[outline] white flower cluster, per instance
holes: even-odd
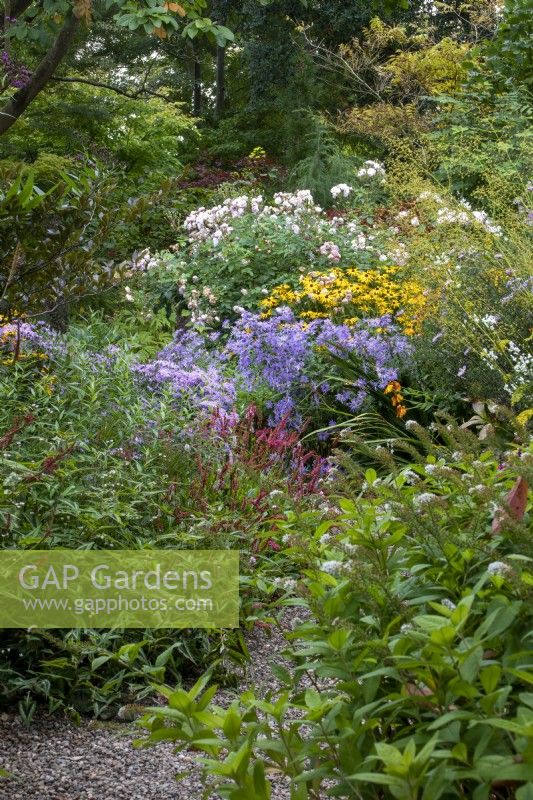
[[[420,219],[416,214],[412,216],[409,210],[404,209],[404,210],[399,211],[395,217],[396,221],[401,221],[409,217],[408,223],[413,227],[417,227],[420,226]]]
[[[469,210],[465,211],[459,211],[445,206],[438,209],[436,221],[436,225],[455,224],[469,225],[476,222],[483,226],[489,233],[498,236],[502,235],[502,228],[494,223],[484,211]],[[464,201],[461,205],[465,205]]]
[[[347,199],[353,191],[353,187],[349,186],[350,185],[344,183],[340,183],[332,187],[330,191],[333,198],[336,199],[340,194]]]
[[[262,210],[263,196],[251,198],[244,195],[234,198],[228,198],[221,204],[208,209],[202,206],[189,214],[185,220],[184,225],[189,234],[190,240],[200,242],[212,238],[215,248],[219,244],[221,239],[233,230],[227,220],[241,217],[249,210],[257,215]]]
[[[300,190],[294,193],[286,192],[279,192],[274,195],[274,201],[276,205],[281,210],[287,213],[293,213],[312,208],[317,209],[314,204],[314,200],[310,191],[308,190]]]
[[[499,321],[499,317],[495,315],[489,315],[489,314],[482,317],[481,320],[482,323],[491,330],[494,330],[497,325]]]
[[[209,286],[204,286],[201,290],[194,287],[188,287],[188,282],[187,277],[183,275],[178,280],[178,291],[187,301],[187,307],[191,314],[190,320],[195,324],[207,324],[215,321],[219,321],[219,317],[214,315],[215,314],[204,309],[205,301],[211,306],[215,306],[217,302],[217,297]],[[193,275],[190,281],[194,284],[198,282],[198,277]]]
[[[189,214],[184,222],[184,226],[188,233],[191,242],[203,242],[211,239],[214,248],[218,247],[222,239],[232,233],[231,220],[241,217],[246,213],[275,217],[283,213],[294,216],[304,211],[312,211],[319,213],[322,209],[314,204],[314,200],[309,190],[300,190],[294,193],[286,192],[281,192],[274,195],[274,206],[265,206],[262,194],[251,198],[245,195],[227,199],[221,204],[208,208],[202,206]],[[293,225],[293,232],[299,233],[299,226]]]
[[[441,605],[448,609],[452,611],[456,609],[456,604],[448,598],[443,598],[441,601]]]
[[[353,249],[359,250],[363,250],[367,249],[367,237],[362,233],[358,233],[357,237],[351,240],[351,245]]]
[[[518,388],[533,382],[533,354],[523,350],[512,340],[507,342],[507,355],[512,367],[512,372],[505,371],[505,381],[504,388],[506,392],[512,395]],[[499,364],[499,356],[494,349],[489,350],[485,349],[480,353],[481,357],[490,368],[501,373],[502,369]]]
[[[395,248],[387,253],[388,259],[393,263],[399,266],[405,266],[405,265],[409,259],[410,255],[406,245],[402,242],[397,242]]]
[[[285,591],[293,591],[297,585],[297,581],[294,579],[277,577],[273,579],[273,583],[276,587],[281,589]]]
[[[364,166],[358,170],[357,177],[361,178],[378,176],[385,177],[385,170],[384,166],[380,163],[376,161],[370,160],[364,161]]]
[[[336,575],[343,571],[343,564],[339,561],[331,560],[322,563],[320,568],[322,572],[332,575]]]
[[[432,503],[437,497],[434,493],[426,492],[418,495],[414,497],[413,502],[416,508],[420,508],[428,505]]]
[[[138,253],[133,253],[131,261],[131,271],[124,274],[128,277],[135,272],[143,273],[148,271],[158,265],[159,261],[157,257],[151,254],[150,249],[145,249]]]
[[[354,555],[358,554],[359,546],[354,544],[350,542],[344,542],[343,541],[342,546],[345,552],[349,555]]]
[[[430,200],[435,202],[439,204],[443,202],[442,198],[439,194],[431,192],[432,191],[424,191],[418,196],[417,200],[422,201],[426,201]]]
[[[502,235],[502,228],[494,223],[488,216],[485,211],[473,210],[469,202],[464,199],[460,199],[459,203],[462,209],[454,209],[446,206],[442,197],[437,193],[429,191],[423,191],[417,198],[418,201],[429,201],[434,202],[438,207],[436,221],[437,225],[452,224],[456,224],[469,225],[476,222],[483,226],[490,233],[497,236]],[[410,212],[401,212],[398,217],[405,216]]]
[[[502,236],[502,228],[491,221],[487,214],[483,211],[473,211],[472,213],[477,222],[478,222],[484,226],[488,232],[498,236]]]
[[[504,577],[508,574],[512,572],[512,570],[510,566],[504,562],[500,561],[496,561],[490,563],[487,568],[488,574],[492,575],[496,575]]]
[[[438,225],[451,224],[468,224],[472,221],[469,215],[466,211],[459,211],[445,206],[438,209],[437,214],[436,222]]]
[[[509,384],[504,387],[508,391],[512,393],[520,386],[533,382],[533,354],[522,351],[520,347],[513,341],[509,341],[507,346],[510,355],[513,361],[513,371],[514,375]]]
[[[412,485],[420,481],[420,477],[411,469],[408,468],[404,470],[403,469],[402,474],[405,479],[405,481],[408,485]]]

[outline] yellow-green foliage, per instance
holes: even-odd
[[[398,137],[417,138],[432,125],[433,115],[423,108],[423,99],[429,95],[455,94],[467,77],[466,59],[472,55],[469,43],[456,41],[448,37],[435,41],[433,29],[424,27],[390,26],[375,17],[363,32],[363,36],[340,48],[339,59],[347,76],[360,96],[360,103],[343,113],[338,127],[343,133],[371,139],[390,147]],[[370,94],[374,101],[368,103]]]
[[[422,133],[429,130],[431,121],[429,116],[421,114],[415,104],[411,103],[400,105],[395,105],[389,102],[378,102],[361,108],[357,107],[350,109],[340,120],[337,127],[342,133],[363,138],[369,138],[374,141],[388,145],[395,145],[398,138],[418,139]]]
[[[392,196],[387,219],[406,255],[402,273],[424,286],[424,293],[432,298],[425,363],[457,363],[454,368],[464,380],[462,385],[473,397],[496,397],[503,387],[506,399],[518,410],[527,410],[531,404],[527,394],[531,392],[531,352],[533,308],[533,296],[531,292],[531,233],[524,210],[517,203],[500,216],[483,216],[481,204],[466,204],[451,193],[448,187],[428,178],[434,154],[417,148],[415,159],[407,143],[399,149],[398,157],[389,167],[387,184]],[[525,203],[527,187],[515,176],[515,194]],[[474,376],[473,362],[485,364],[485,370]],[[496,177],[492,186],[499,185]]]
[[[464,43],[458,43],[449,38],[445,38],[429,47],[423,46],[421,50],[407,51],[402,51],[392,56],[383,68],[391,77],[390,87],[394,90],[398,90],[408,95],[423,93],[431,95],[448,94],[456,92],[466,77],[467,73],[464,63],[469,51],[469,46]]]

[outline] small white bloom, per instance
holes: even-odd
[[[321,567],[321,571],[325,572],[325,573],[333,575],[337,574],[342,571],[343,567],[343,563],[335,560],[330,560],[332,561],[327,561],[322,563]]]
[[[449,598],[445,598],[441,600],[441,604],[445,607],[450,610],[454,610],[456,608],[456,604],[454,604]]]
[[[415,506],[419,507],[431,504],[437,497],[434,493],[426,492],[414,497],[413,502]]]
[[[491,575],[498,575],[504,577],[512,571],[510,566],[504,562],[500,561],[496,561],[490,563],[487,568],[487,572]]]
[[[354,544],[349,542],[344,542],[343,545],[344,550],[350,555],[354,555],[356,554],[358,550],[358,546]]]

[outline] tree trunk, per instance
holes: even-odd
[[[80,21],[74,14],[70,14],[65,21],[49,51],[44,57],[32,75],[27,85],[16,92],[0,111],[0,135],[8,130],[18,119],[34,99],[46,85],[52,76],[55,70],[66,54],[75,34]]]
[[[192,57],[192,80],[193,84],[192,105],[192,111],[193,115],[198,117],[201,116],[202,108],[201,79],[201,64],[198,58],[195,44],[191,41],[190,46]]]
[[[216,79],[216,91],[215,114],[215,118],[219,120],[223,111],[225,99],[225,47],[217,46]]]

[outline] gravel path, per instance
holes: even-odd
[[[174,780],[174,774],[190,769],[195,757],[189,752],[173,754],[172,745],[162,744],[146,749],[134,749],[130,741],[140,735],[125,724],[108,724],[86,721],[77,726],[59,717],[39,717],[27,729],[15,715],[2,714],[0,718],[0,765],[14,776],[8,780],[0,779],[0,800],[201,800],[203,788],[196,773],[180,782]],[[248,644],[252,659],[244,682],[259,692],[274,684],[267,664],[274,659],[279,660],[279,653],[286,645],[282,631],[275,629],[270,634],[258,628],[249,635]],[[289,800],[289,790],[284,778],[273,786],[272,800]],[[222,705],[231,699],[229,692],[216,700]]]

